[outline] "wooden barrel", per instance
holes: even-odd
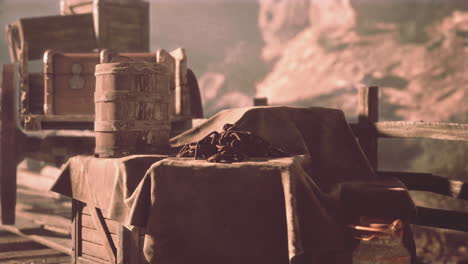
[[[96,136],[96,144],[95,153],[100,157],[119,157],[134,154],[159,153],[165,151],[168,147],[170,127],[169,110],[170,100],[168,83],[169,79],[168,72],[165,66],[159,64],[140,61],[127,61],[129,62],[106,63],[96,65],[95,74],[96,78],[95,105],[95,121],[94,128]]]

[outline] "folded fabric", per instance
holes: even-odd
[[[323,191],[328,192],[339,182],[368,179],[376,179],[376,175],[356,140],[345,118],[344,113],[340,110],[316,107],[306,108],[280,107],[255,107],[251,108],[230,109],[222,111],[198,126],[170,140],[172,146],[179,146],[200,140],[212,131],[221,132],[224,124],[228,123],[236,125],[239,129],[251,131],[277,147],[292,155],[305,154],[309,155],[312,160],[310,167],[310,175]]]

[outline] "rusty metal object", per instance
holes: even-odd
[[[233,124],[225,124],[221,133],[214,131],[209,134],[199,141],[195,143],[185,144],[176,156],[178,157],[193,157],[196,159],[205,159],[210,162],[228,163],[235,162],[240,162],[248,159],[248,157],[283,157],[288,156],[285,152],[280,149],[274,147],[268,142],[252,132],[240,130]]]

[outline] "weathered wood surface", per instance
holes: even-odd
[[[44,100],[44,74],[42,73],[29,73],[29,95],[28,93],[29,101],[29,110],[31,114],[39,114],[39,115],[43,114]]]
[[[113,263],[115,263],[116,262],[117,252],[114,242],[112,238],[111,234],[108,229],[105,221],[100,210],[97,208],[93,208],[89,211],[91,211],[91,216],[93,220],[93,222],[97,230],[103,246],[108,260]],[[83,241],[83,246],[85,243],[85,241]]]
[[[63,15],[83,14],[92,13],[93,11],[93,0],[61,0],[60,3],[60,14]]]
[[[30,113],[30,106],[29,104],[30,100],[29,96],[30,92],[29,85],[29,73],[28,68],[29,52],[28,48],[30,44],[26,41],[22,44],[22,48],[19,52],[19,80],[20,98],[20,102],[19,110],[21,115],[28,114]]]
[[[84,227],[89,228],[87,229],[97,230],[91,215],[81,215],[81,225]],[[115,221],[107,219],[104,220],[108,230],[111,234],[118,234],[119,230],[119,224]]]
[[[149,52],[149,3],[144,1],[123,1],[101,0],[94,0],[94,16],[96,37],[99,48],[107,48],[122,52]]]
[[[0,201],[1,223],[4,224],[15,224],[16,191],[17,187],[16,182],[17,149],[16,140],[16,131],[17,133],[15,118],[15,65],[11,64],[7,64],[2,66],[1,98],[0,129]]]
[[[82,227],[81,232],[82,240],[97,244],[102,245],[104,244],[102,240],[101,233],[98,231],[97,230],[84,227]],[[118,235],[116,234],[110,234],[110,238],[111,237],[114,244],[117,244],[118,240]]]
[[[100,63],[108,63],[122,61],[146,61],[152,63],[156,63],[157,61],[157,55],[156,53],[146,52],[118,52],[108,49],[103,49],[100,53]]]
[[[157,58],[157,63],[164,65],[167,68],[169,76],[169,84],[170,100],[171,104],[170,111],[170,116],[172,120],[175,116],[176,112],[176,100],[175,96],[176,84],[176,62],[174,57],[169,53],[163,49],[159,49],[156,54]]]
[[[451,180],[444,177],[435,175],[428,173],[395,172],[378,172],[378,175],[382,177],[393,177],[397,178],[402,181],[409,190],[427,191],[451,197],[458,199],[468,200],[468,183],[463,181]]]
[[[90,52],[97,48],[97,44],[95,38],[93,18],[92,14],[78,14],[80,15],[57,16],[53,16],[29,18],[22,18],[11,24],[9,32],[13,33],[17,30],[17,36],[8,37],[14,42],[9,44],[13,49],[13,53],[11,57],[12,62],[19,62],[23,56],[28,60],[33,60],[42,59],[44,53],[47,49],[51,49],[72,52]],[[22,52],[28,53],[28,56],[21,55]]]
[[[372,124],[378,121],[379,112],[378,107],[378,87],[361,87],[358,91],[358,123],[360,127],[372,127]],[[360,144],[370,163],[374,169],[378,169],[378,139],[376,135],[372,133],[364,134],[362,133],[357,135]]]
[[[44,99],[44,111],[45,115],[64,115],[68,116],[79,115],[88,115],[92,117],[94,113],[94,104],[93,100],[95,88],[96,79],[94,75],[96,65],[99,64],[99,53],[63,53],[52,50],[47,50],[44,55],[44,86],[45,90]]]
[[[40,225],[33,223],[31,220],[19,217],[17,217],[17,222],[14,226],[8,225],[4,225],[0,227],[7,231],[15,234],[22,237],[25,237],[37,243],[53,249],[68,255],[72,255],[71,241],[69,237],[49,231],[45,229]]]
[[[186,53],[184,48],[179,48],[169,53],[175,60],[175,72],[174,70],[175,78],[175,116],[190,116],[190,104],[188,87],[187,82],[187,58]]]
[[[468,232],[468,213],[464,212],[451,211],[445,210],[422,207],[416,207],[417,212],[417,216],[412,223],[414,224],[433,227],[440,228],[456,230]]]
[[[134,62],[103,63],[96,66],[96,90],[94,99],[95,103],[95,120],[94,127],[96,138],[96,153],[101,157],[116,157],[139,153],[157,153],[157,151],[165,151],[168,147],[170,127],[169,110],[170,103],[169,99],[168,78],[167,69],[160,64],[132,61]]]
[[[100,224],[96,223],[92,216],[94,208],[77,201],[73,201],[73,210],[74,214],[73,221],[73,238],[75,251],[74,252],[75,263],[111,263],[109,260],[109,248],[106,249],[106,243],[111,242],[115,248],[115,255],[117,263],[145,263],[143,253],[144,229],[135,227],[131,230],[115,221],[102,217],[108,213],[103,211],[99,219]],[[99,224],[103,230],[99,231]]]
[[[114,259],[114,261],[110,261],[108,260],[108,256],[106,253],[106,248],[101,245],[93,243],[87,241],[83,241],[81,242],[82,250],[82,256],[91,260],[91,259],[96,258],[103,262],[108,263],[116,263]]]
[[[370,134],[374,134],[381,138],[419,138],[443,140],[464,141],[468,141],[468,124],[450,123],[429,122],[419,121],[387,121],[381,122],[374,123],[372,127],[363,127],[357,124],[351,124],[351,127],[356,135]]]

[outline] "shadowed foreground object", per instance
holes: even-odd
[[[149,164],[150,156],[133,156],[117,159],[101,159],[85,156],[78,156],[71,159],[54,186],[53,190],[101,210],[103,219],[112,235],[111,225],[131,224],[139,228],[145,227],[144,248],[137,254],[144,255],[152,263],[269,263],[276,263],[324,261],[332,259],[334,263],[350,263],[350,250],[343,224],[338,211],[339,206],[332,193],[337,185],[344,182],[377,180],[376,176],[357,143],[341,111],[332,109],[317,108],[263,107],[225,110],[202,124],[173,139],[171,143],[176,146],[200,140],[212,131],[221,131],[226,123],[235,124],[240,130],[249,130],[292,156],[283,158],[260,158],[229,164],[215,163],[187,158],[164,158]],[[124,249],[102,236],[108,245],[115,245],[117,258]],[[401,210],[412,210],[403,203]],[[113,257],[99,256],[108,260]],[[84,211],[82,220],[86,219]],[[406,247],[412,250],[411,244]]]
[[[52,264],[69,264],[71,261],[71,257],[56,250],[48,248],[35,242],[28,238],[15,235],[5,231],[0,228],[0,263],[7,264],[16,264],[20,263],[37,264],[43,263]]]

